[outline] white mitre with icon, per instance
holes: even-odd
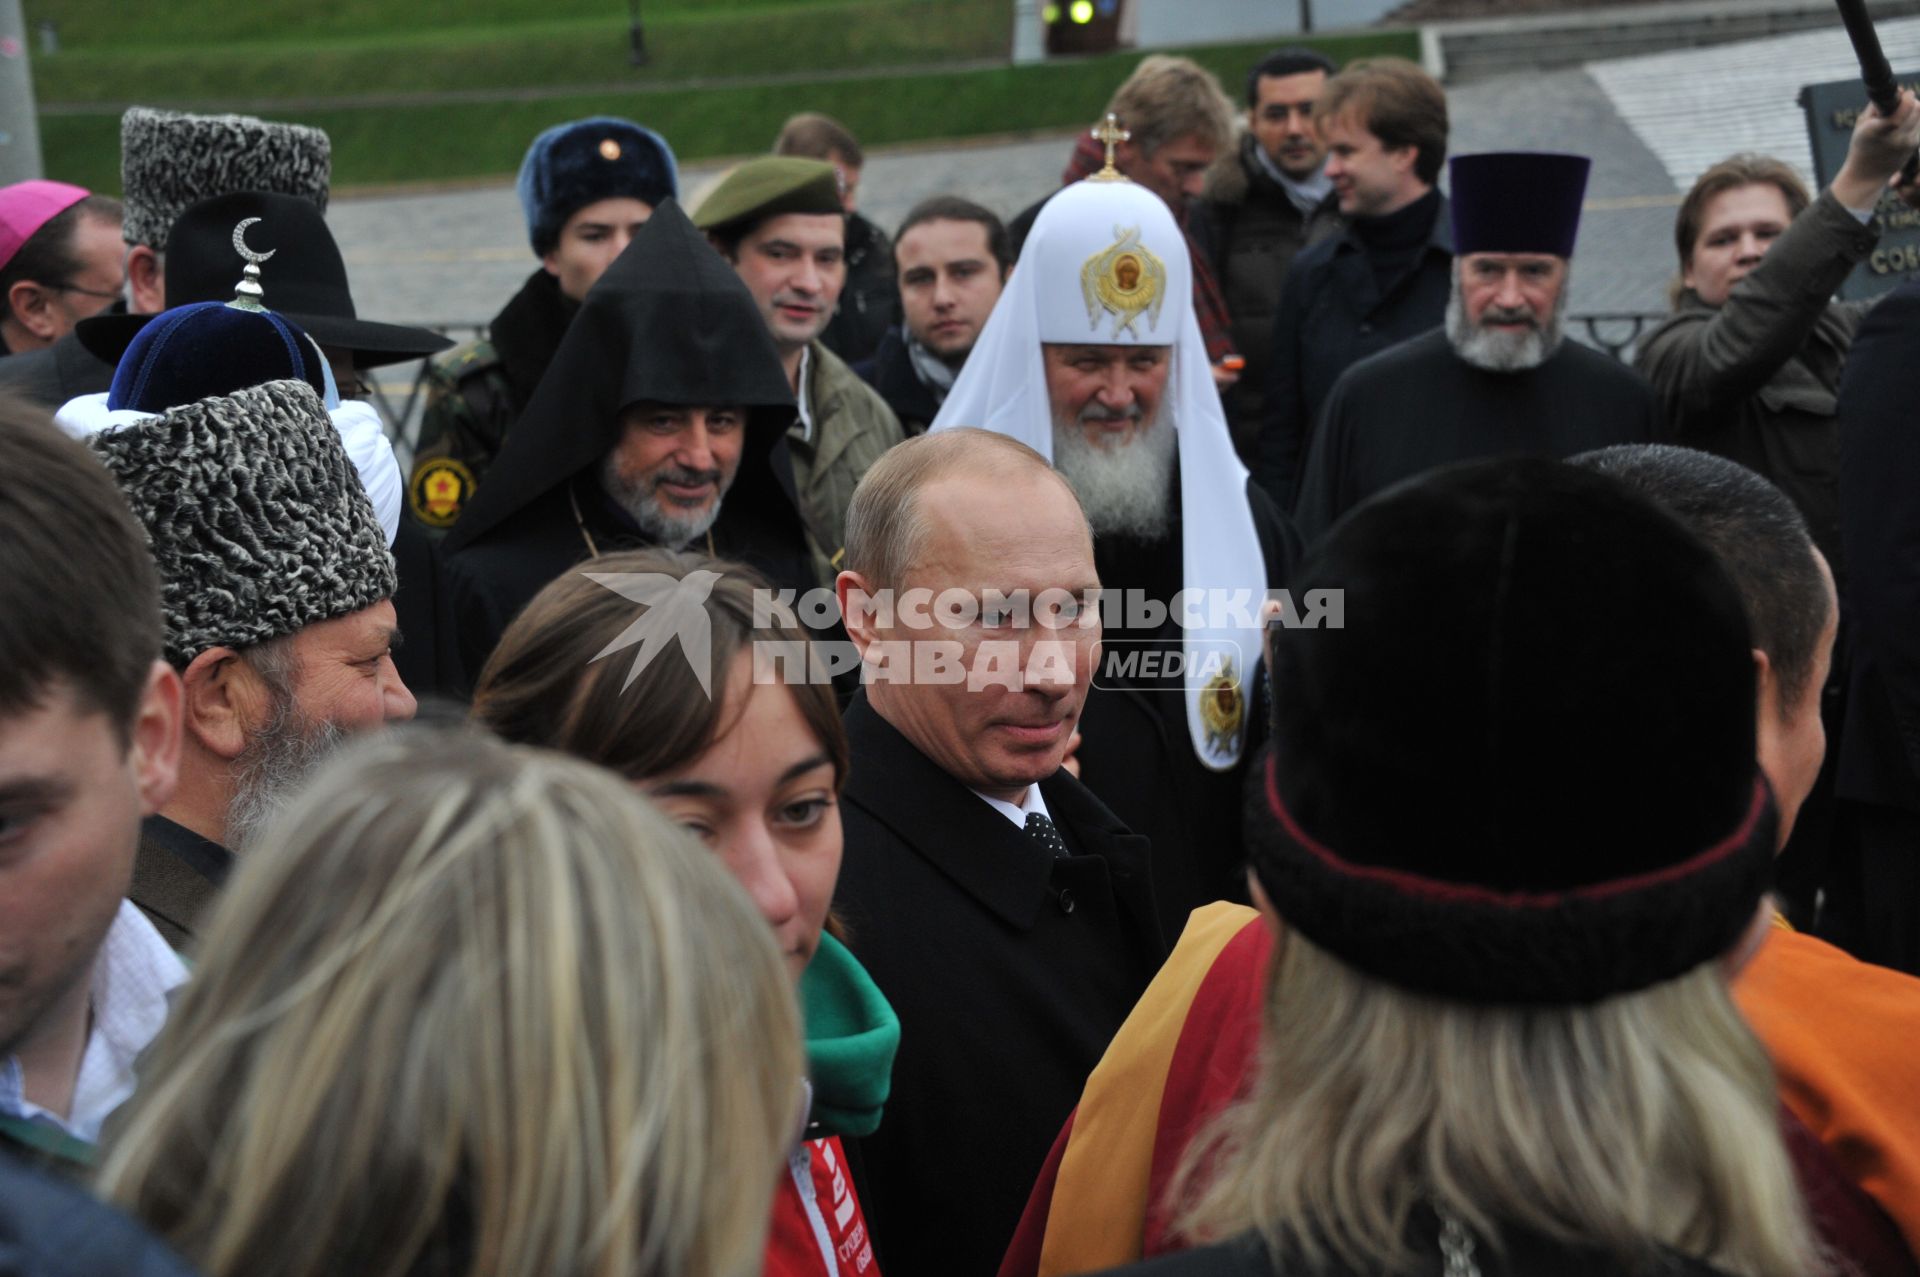
[[[1185,588],[1198,614],[1183,634],[1188,725],[1196,755],[1207,767],[1224,771],[1240,762],[1246,735],[1251,672],[1261,653],[1258,619],[1268,579],[1247,496],[1248,473],[1234,450],[1193,307],[1191,267],[1185,236],[1162,199],[1112,169],[1113,147],[1125,137],[1111,116],[1094,135],[1108,145],[1108,166],[1097,175],[1065,187],[1042,206],[1004,291],[930,429],[975,426],[1014,437],[1052,460],[1053,422],[1042,357],[1042,344],[1171,346],[1171,370],[1160,410],[1177,432]]]

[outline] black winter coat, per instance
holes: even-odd
[[[846,277],[836,312],[821,335],[822,343],[849,364],[871,358],[888,328],[897,320],[900,309],[896,265],[889,238],[877,225],[857,212],[847,216],[845,241]]]
[[[1420,263],[1384,296],[1380,293],[1365,245],[1350,224],[1342,234],[1302,250],[1289,268],[1276,321],[1266,399],[1266,421],[1260,432],[1254,477],[1283,510],[1293,511],[1307,452],[1325,402],[1342,373],[1360,360],[1442,324],[1451,289],[1452,233],[1447,201],[1441,200]]]
[[[903,326],[896,324],[889,328],[872,358],[855,366],[854,371],[878,392],[898,419],[909,437],[926,432],[941,407],[932,391],[916,374],[907,346]]]
[[[1920,812],[1920,503],[1914,499],[1914,484],[1920,476],[1920,433],[1914,429],[1920,382],[1920,281],[1909,281],[1868,312],[1855,335],[1839,394],[1839,516],[1848,572],[1842,601],[1848,669],[1848,711],[1837,743],[1836,793],[1843,798]]]
[[[872,708],[862,693],[846,712],[853,762],[844,798],[845,856],[835,901],[852,949],[899,1015],[902,1036],[885,1117],[877,1133],[858,1142],[855,1162],[859,1196],[877,1243],[881,1270],[924,1277],[978,1277],[996,1271],[1048,1149],[1110,1039],[1152,977],[1167,952],[1151,902],[1149,848],[1064,770],[1040,785],[1047,809],[1073,855],[1056,860],[1019,827],[933,763]]]

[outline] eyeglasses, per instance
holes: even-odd
[[[110,300],[118,300],[123,296],[124,282],[111,291],[103,291],[90,289],[71,283],[52,285],[54,291],[79,293],[83,295]]]

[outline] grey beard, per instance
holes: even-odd
[[[233,793],[227,809],[226,846],[236,851],[250,844],[297,793],[314,770],[342,744],[347,734],[332,721],[313,722],[299,707],[290,693],[275,691],[273,717],[261,728],[251,733],[245,746],[232,765]]]
[[[625,482],[618,471],[613,454],[609,453],[602,461],[600,480],[602,488],[634,521],[645,535],[661,546],[670,549],[682,549],[707,532],[718,518],[723,500],[718,498],[703,512],[684,515],[671,512],[661,504],[650,489]]]
[[[1558,351],[1564,337],[1564,316],[1570,291],[1570,281],[1564,281],[1546,326],[1514,334],[1500,332],[1478,326],[1467,319],[1456,274],[1446,312],[1446,332],[1456,354],[1467,363],[1490,372],[1511,373],[1533,369],[1544,363]]]
[[[1095,535],[1128,535],[1144,540],[1158,540],[1166,535],[1170,525],[1169,508],[1177,440],[1175,430],[1161,418],[1151,422],[1128,443],[1110,448],[1094,443],[1078,420],[1055,420],[1053,434],[1053,464],[1074,489]]]

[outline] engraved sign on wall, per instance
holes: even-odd
[[[1838,292],[1840,297],[1850,300],[1880,296],[1920,271],[1920,211],[1909,207],[1889,191],[1882,193],[1877,211],[1883,232],[1874,252],[1851,273]],[[1858,77],[1803,87],[1799,99],[1807,117],[1815,178],[1823,190],[1832,180],[1844,162],[1849,140],[1860,112],[1866,108],[1866,93]],[[1895,74],[1899,85],[1920,92],[1920,72]]]

